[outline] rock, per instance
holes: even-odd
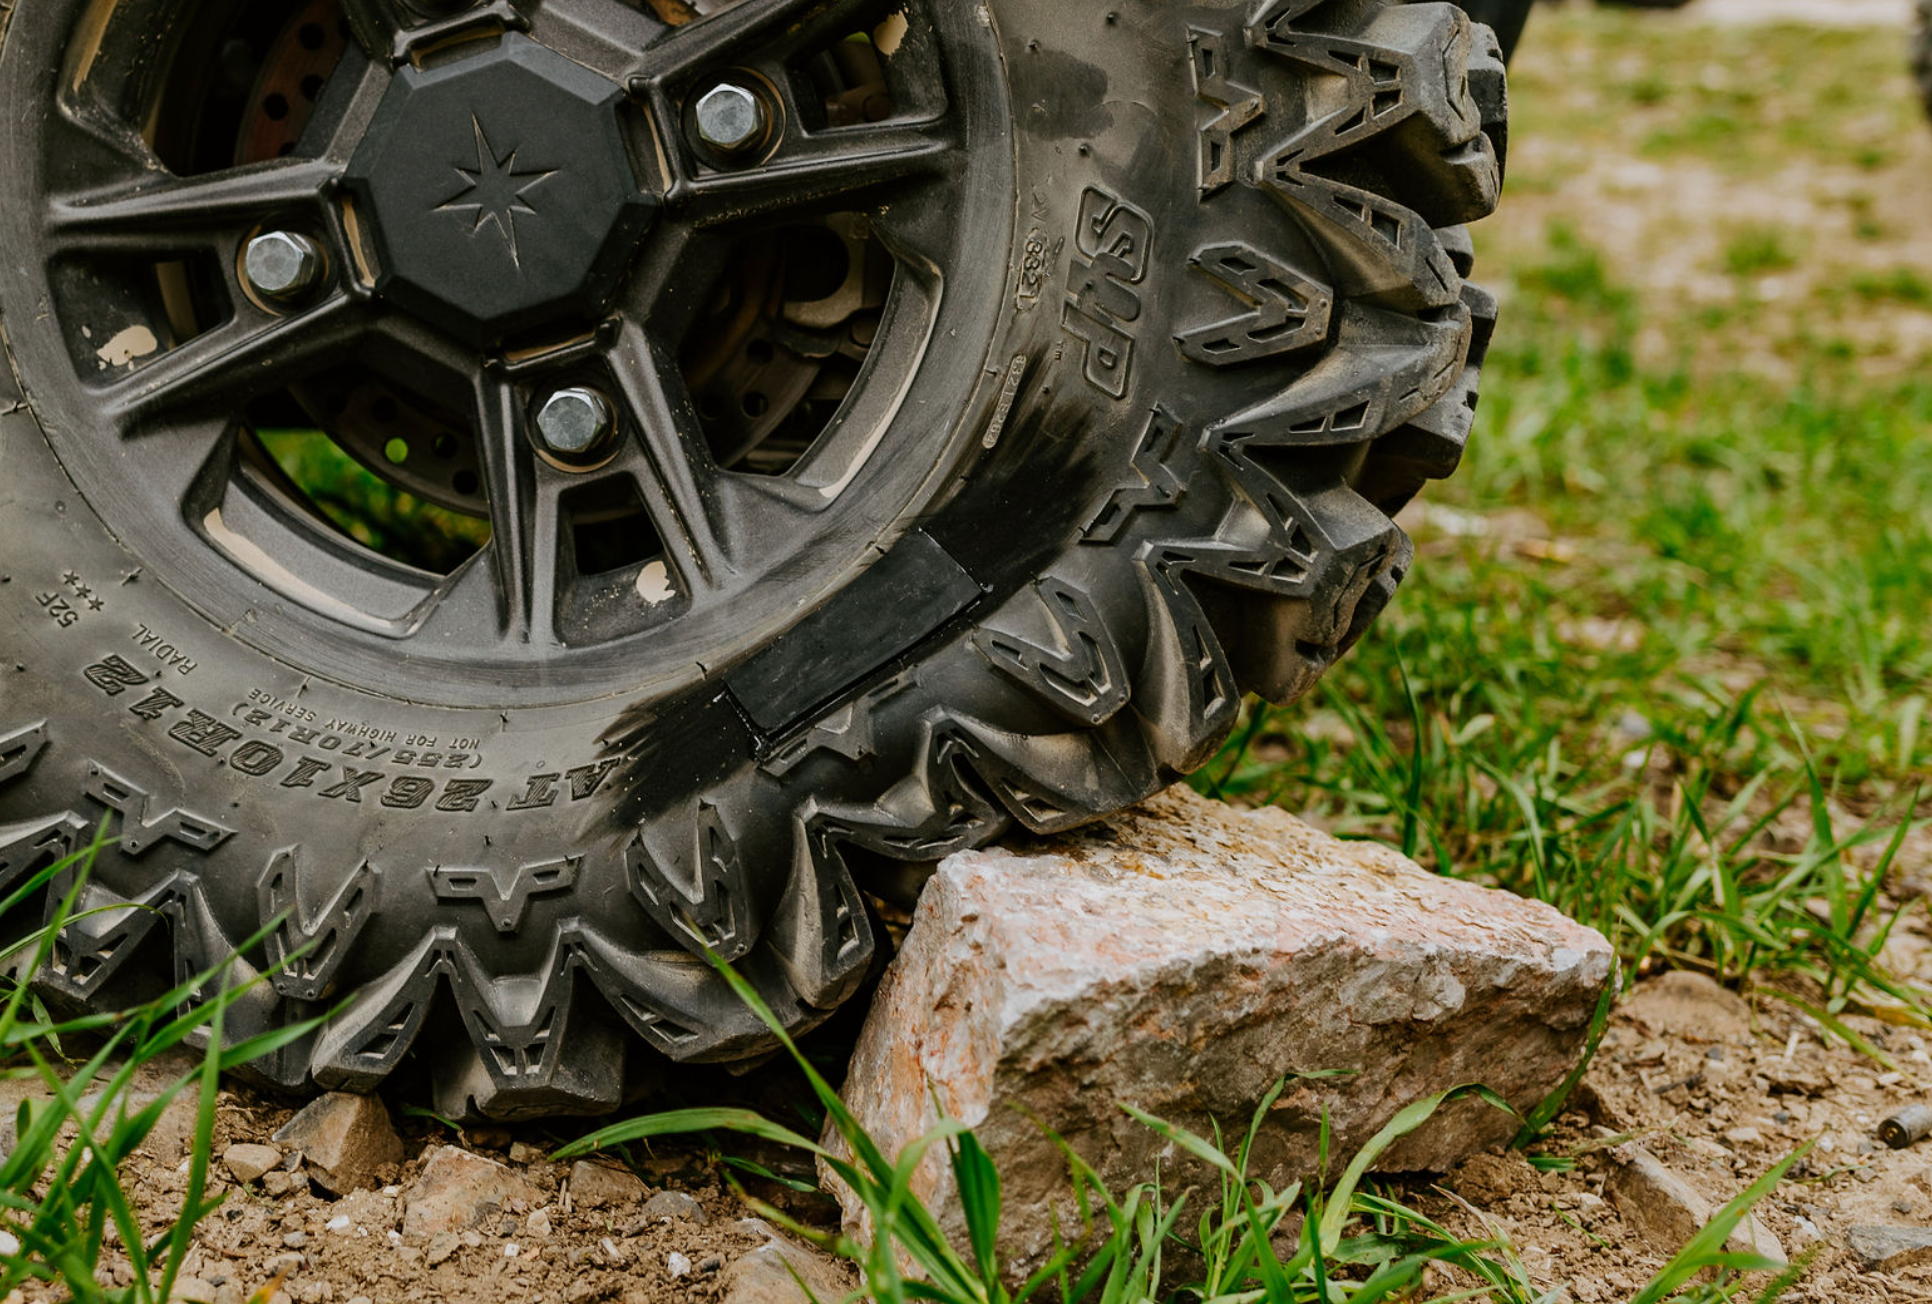
[[[1671,970],[1639,984],[1621,1008],[1622,1013],[1638,1021],[1656,1035],[1680,1038],[1689,1042],[1712,1043],[1740,1040],[1749,1037],[1751,1024],[1749,1007],[1742,999],[1703,974],[1688,970]]]
[[[580,1159],[572,1168],[569,1178],[569,1189],[573,1205],[590,1208],[611,1208],[627,1206],[643,1200],[649,1189],[642,1179],[627,1171]]]
[[[176,1280],[172,1288],[170,1299],[173,1304],[215,1304],[219,1295],[218,1288],[200,1278],[182,1277]]]
[[[534,1187],[508,1166],[447,1144],[434,1151],[414,1185],[405,1193],[403,1232],[414,1237],[432,1237],[438,1233],[461,1231],[499,1214],[515,1200],[533,1202],[540,1198]]]
[[[655,1194],[646,1202],[641,1212],[643,1218],[650,1221],[667,1220],[681,1220],[703,1225],[708,1219],[700,1202],[686,1192],[666,1190]]]
[[[1774,1060],[1761,1067],[1760,1072],[1765,1078],[1772,1094],[1795,1095],[1817,1098],[1828,1094],[1834,1085],[1824,1071],[1810,1064],[1794,1061]]]
[[[1848,1240],[1849,1249],[1863,1271],[1893,1271],[1932,1262],[1932,1229],[1862,1225],[1851,1227]]]
[[[251,1184],[282,1162],[282,1153],[273,1147],[264,1145],[242,1143],[229,1146],[223,1153],[223,1163],[237,1182],[243,1185]]]
[[[758,1223],[767,1237],[765,1244],[732,1262],[722,1274],[722,1304],[810,1304],[811,1300],[828,1301],[846,1299],[857,1285],[857,1275],[844,1263],[775,1233],[768,1226]],[[741,1220],[740,1228],[758,1220]]]
[[[678,1279],[689,1276],[693,1269],[692,1261],[681,1252],[671,1251],[667,1256],[666,1264],[668,1275],[674,1279]]]
[[[1323,1109],[1333,1130],[1330,1164],[1338,1168],[1403,1106],[1450,1087],[1480,1080],[1525,1112],[1546,1097],[1574,1063],[1616,959],[1606,940],[1547,906],[1435,875],[1379,845],[1340,842],[1275,809],[1243,814],[1178,787],[1107,823],[1019,851],[992,848],[949,857],[926,887],[907,941],[882,982],[850,1067],[844,1098],[889,1155],[935,1126],[934,1093],[950,1116],[974,1127],[1005,1178],[1002,1239],[1013,1273],[1034,1270],[1051,1250],[1051,1223],[1078,1225],[1062,1155],[1041,1134],[1042,1123],[1062,1136],[1118,1191],[1155,1171],[1189,1182],[1163,1140],[1119,1111],[1122,1100],[1200,1134],[1244,1132],[1259,1101],[1281,1076],[1333,1069],[1362,1073],[1296,1081],[1263,1125],[1253,1175],[1277,1188],[1314,1172]],[[1382,1159],[1383,1169],[1444,1171],[1511,1138],[1519,1121],[1473,1098],[1454,1103]],[[946,1163],[936,1150],[918,1172],[913,1187],[958,1242],[964,1227]],[[820,1176],[841,1195],[852,1231],[865,1236],[863,1208],[823,1164]]]
[[[1667,1257],[1674,1255],[1707,1225],[1718,1208],[1639,1145],[1620,1149],[1606,1186],[1624,1223],[1633,1229],[1653,1250]],[[1754,1254],[1782,1265],[1789,1261],[1779,1240],[1748,1213],[1727,1239],[1724,1250],[1733,1254]]]
[[[1519,1152],[1512,1150],[1499,1155],[1485,1153],[1473,1156],[1459,1167],[1451,1177],[1451,1188],[1466,1198],[1486,1207],[1498,1204],[1519,1193],[1539,1191],[1538,1173]]]
[[[273,1140],[287,1149],[301,1151],[313,1181],[332,1193],[341,1194],[376,1185],[377,1169],[401,1161],[405,1152],[380,1099],[334,1091],[310,1103],[273,1136]]]
[[[431,1266],[437,1266],[452,1258],[461,1244],[455,1235],[446,1232],[438,1234],[432,1238],[426,1252],[426,1262]]]

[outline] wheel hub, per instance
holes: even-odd
[[[344,177],[374,257],[378,293],[469,342],[484,345],[567,321],[588,321],[608,307],[655,211],[656,201],[637,184],[618,118],[627,97],[618,84],[514,32],[491,50],[427,71],[408,66],[398,71]]]

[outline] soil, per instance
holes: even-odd
[[[1541,1172],[1521,1155],[1479,1157],[1434,1187],[1406,1186],[1407,1199],[1462,1234],[1507,1234],[1539,1288],[1562,1287],[1581,1304],[1630,1299],[1679,1247],[1648,1243],[1629,1226],[1606,1188],[1614,1168],[1639,1144],[1717,1208],[1807,1141],[1815,1146],[1756,1213],[1792,1259],[1814,1252],[1811,1270],[1785,1298],[1796,1302],[1932,1300],[1932,1264],[1865,1272],[1846,1249],[1853,1227],[1932,1228],[1932,1140],[1894,1151],[1878,1139],[1878,1124],[1901,1109],[1928,1099],[1932,1060],[1920,1034],[1863,1017],[1845,1021],[1897,1068],[1823,1037],[1816,1022],[1767,996],[1753,1006],[1715,986],[1698,1001],[1658,999],[1658,982],[1645,981],[1616,1013],[1594,1064],[1539,1155],[1576,1159],[1570,1171]]]
[[[857,1275],[777,1231],[728,1187],[718,1158],[695,1144],[674,1144],[634,1150],[632,1168],[612,1156],[595,1162],[642,1178],[633,1197],[592,1207],[571,1195],[573,1166],[547,1161],[559,1139],[585,1131],[583,1122],[455,1134],[437,1124],[401,1122],[408,1160],[378,1170],[375,1186],[339,1196],[317,1184],[294,1152],[283,1165],[248,1183],[238,1182],[219,1157],[237,1143],[267,1144],[295,1110],[238,1082],[223,1090],[218,1104],[209,1195],[225,1197],[222,1207],[199,1226],[175,1298],[206,1304],[372,1304],[432,1300],[479,1304],[663,1304],[730,1299],[738,1304],[775,1304],[770,1273],[748,1273],[739,1265],[773,1240],[827,1299],[838,1299],[857,1285]],[[452,1144],[510,1168],[532,1187],[530,1199],[513,1198],[470,1228],[433,1234],[403,1231],[410,1192],[429,1156]],[[123,1170],[123,1186],[152,1236],[170,1226],[185,1192],[193,1102],[183,1098]],[[836,1206],[828,1200],[798,1195],[770,1182],[751,1181],[751,1193],[827,1230],[835,1230]],[[102,1283],[125,1286],[133,1277],[126,1259],[110,1252],[98,1267]],[[4,1304],[51,1304],[65,1293],[36,1285],[8,1296]],[[649,1203],[662,1191],[681,1192],[697,1203],[673,1216]],[[147,1071],[136,1093],[192,1066],[174,1058]],[[809,1175],[808,1164],[760,1152],[758,1163]]]
[[[1932,1100],[1932,1054],[1920,1032],[1851,1014],[1843,1021],[1873,1052],[1855,1050],[1788,1003],[1762,992],[1751,1003],[1689,971],[1647,976],[1613,1015],[1599,1054],[1533,1162],[1518,1153],[1477,1156],[1452,1174],[1387,1178],[1388,1193],[1470,1239],[1508,1238],[1537,1289],[1582,1304],[1629,1300],[1680,1246],[1647,1241],[1628,1221],[1610,1186],[1613,1172],[1641,1146],[1716,1209],[1802,1144],[1815,1146],[1756,1213],[1789,1257],[1816,1256],[1787,1299],[1825,1304],[1932,1300],[1932,1264],[1866,1271],[1847,1250],[1853,1227],[1932,1228],[1932,1138],[1895,1151],[1878,1140],[1878,1124],[1904,1107]],[[401,1119],[408,1160],[377,1173],[377,1188],[334,1197],[297,1166],[242,1185],[216,1159],[210,1179],[227,1201],[197,1232],[184,1295],[213,1304],[302,1304],[442,1300],[497,1304],[670,1304],[671,1300],[774,1304],[804,1297],[734,1288],[734,1266],[775,1234],[729,1185],[720,1154],[693,1143],[658,1144],[629,1155],[646,1185],[620,1206],[591,1209],[570,1197],[570,1169],[543,1156],[585,1126],[574,1121],[454,1134],[433,1122]],[[406,1198],[428,1155],[452,1142],[516,1170],[535,1190],[465,1232],[432,1236],[402,1233]],[[152,1232],[168,1226],[185,1187],[185,1104],[126,1167],[126,1187]],[[1893,891],[1917,898],[1888,951],[1904,972],[1932,983],[1932,927],[1922,894],[1932,873],[1932,848],[1915,846]],[[293,1109],[236,1083],[220,1098],[214,1154],[238,1142],[268,1143]],[[836,1205],[736,1171],[752,1193],[820,1231],[836,1231]],[[790,1073],[770,1070],[735,1096],[784,1117],[805,1089]],[[812,1173],[800,1157],[727,1140],[726,1150],[795,1179]],[[647,1216],[645,1201],[665,1189],[694,1197],[703,1219]],[[857,1284],[851,1272],[789,1242],[791,1253],[841,1295]],[[111,1256],[100,1266],[104,1282],[128,1280],[126,1260]],[[30,1288],[4,1304],[51,1304],[59,1294]],[[709,1089],[722,1102],[735,1091],[721,1079]],[[1452,1274],[1435,1284],[1446,1293],[1459,1287]],[[150,1081],[184,1066],[160,1065]]]

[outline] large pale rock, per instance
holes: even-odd
[[[971,1124],[1002,1170],[1006,1198],[1003,1241],[1011,1272],[1034,1268],[1049,1250],[1052,1209],[1063,1227],[1077,1225],[1062,1158],[1039,1128],[1053,1128],[1118,1190],[1162,1171],[1178,1175],[1184,1158],[1118,1108],[1123,1101],[1206,1135],[1213,1119],[1238,1137],[1271,1084],[1281,1077],[1344,1069],[1349,1075],[1293,1082],[1262,1127],[1253,1172],[1278,1187],[1317,1169],[1317,1134],[1327,1109],[1336,1169],[1405,1105],[1455,1085],[1482,1082],[1525,1111],[1553,1090],[1576,1060],[1615,958],[1605,939],[1541,904],[1435,876],[1379,845],[1340,842],[1277,810],[1241,813],[1177,788],[1110,822],[1020,851],[998,848],[950,857],[926,888],[904,948],[889,968],[864,1027],[844,1090],[846,1102],[891,1155],[936,1124],[934,1094],[949,1116]],[[1519,1121],[1471,1098],[1454,1104],[1384,1158],[1381,1169],[1446,1171],[1473,1153],[1508,1142]],[[964,1227],[942,1156],[933,1155],[918,1174],[918,1191],[955,1235]],[[853,1231],[866,1234],[860,1205],[840,1190]]]

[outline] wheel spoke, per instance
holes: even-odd
[[[509,642],[545,646],[556,642],[554,615],[557,591],[558,493],[540,471],[525,437],[523,403],[511,382],[487,373],[479,379],[476,392],[476,414],[492,533],[487,553],[488,574],[479,562],[468,575],[480,595],[482,579],[494,580],[487,594],[496,612],[499,632]]]
[[[366,308],[360,301],[339,295],[302,314],[275,318],[252,310],[182,344],[96,391],[104,417],[125,435],[138,435],[174,421],[212,416],[231,417],[249,402],[351,353],[366,325]]]
[[[400,43],[398,38],[417,20],[399,0],[343,0],[344,12],[356,40],[371,57],[384,62],[393,60]]]
[[[48,236],[60,249],[89,252],[168,252],[186,246],[213,244],[224,237],[238,241],[247,230],[279,214],[299,211],[313,215],[322,208],[326,191],[340,171],[337,164],[323,160],[301,160],[243,167],[193,178],[172,178],[63,198],[52,205],[47,224]]]
[[[956,194],[951,187],[929,181],[903,188],[893,195],[891,203],[869,210],[869,220],[874,232],[898,262],[935,281],[954,256],[953,249],[959,233]]]
[[[813,45],[823,43],[868,25],[867,19],[883,7],[879,0],[742,0],[738,4],[701,20],[672,28],[650,54],[650,70],[661,78],[673,79],[710,68],[749,61],[755,53],[762,60],[782,59]]]
[[[948,124],[943,120],[899,122],[794,134],[770,160],[742,170],[712,173],[685,182],[668,197],[671,205],[700,227],[798,209],[806,209],[867,191],[899,188],[940,174],[955,147]]]
[[[690,593],[723,587],[734,570],[716,488],[719,475],[702,435],[701,421],[673,361],[651,343],[642,327],[628,323],[609,353],[610,365],[641,436],[642,451],[620,459],[613,470],[629,470],[637,481],[645,504]]]

